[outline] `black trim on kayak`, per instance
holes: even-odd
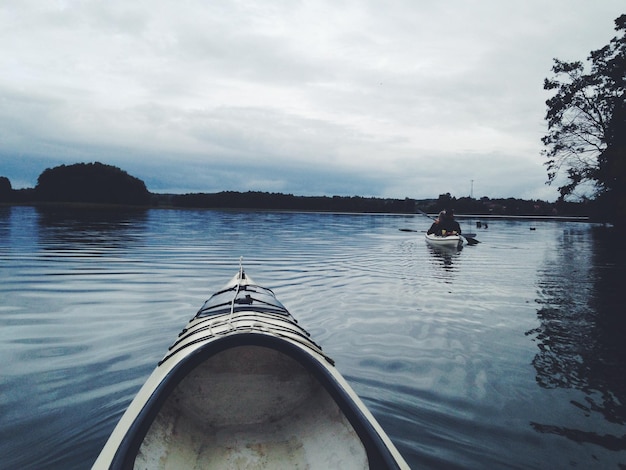
[[[399,469],[398,464],[379,434],[346,391],[341,386],[326,367],[307,351],[280,338],[264,334],[250,333],[240,333],[224,337],[210,342],[191,353],[173,368],[156,388],[122,440],[111,463],[110,469],[132,469],[139,449],[152,423],[167,399],[176,387],[194,368],[214,355],[230,348],[249,345],[267,347],[283,353],[297,361],[313,375],[333,398],[360,438],[367,453],[370,469]]]
[[[256,325],[262,323],[276,327],[280,326],[268,320],[274,320],[285,324],[285,316],[279,316],[263,310],[255,309],[255,311],[250,311],[247,309],[241,312],[250,312],[247,314],[238,314],[235,318],[231,318],[230,312],[213,316],[209,318],[199,317],[197,322],[190,328],[184,328],[178,336],[178,340],[169,347],[170,351],[179,343],[185,339],[193,335],[203,331],[211,331],[213,328],[236,322],[254,321]],[[296,323],[290,323],[293,327],[294,332],[298,332],[302,337],[310,337],[310,334]],[[258,313],[263,313],[263,317],[259,318]],[[282,329],[289,329],[286,326]]]
[[[196,316],[189,321],[197,320],[195,324],[191,327],[185,327],[177,336],[182,339],[183,336],[188,336],[202,330],[209,329],[213,326],[221,324],[228,323],[231,314],[231,310],[220,312],[215,312],[208,316]],[[246,308],[241,310],[236,310],[232,313],[250,312],[250,319],[255,318],[256,313],[263,313],[263,317],[267,319],[273,319],[281,322],[285,322],[285,316],[289,316],[289,321],[306,335],[310,337],[310,334],[300,326],[295,318],[281,312],[278,313],[257,308],[253,310]],[[230,320],[236,321],[243,319],[249,319],[244,315],[238,315]],[[174,345],[169,348],[172,349]]]
[[[254,287],[271,293],[271,295],[275,296],[274,292],[269,288],[261,286],[257,284],[236,284],[231,286],[230,286],[219,291],[213,294],[212,297],[220,295],[226,292],[241,290],[239,291],[249,290],[254,291]]]
[[[159,366],[175,354],[188,347],[197,343],[209,340],[215,337],[225,336],[233,333],[248,332],[255,329],[263,331],[263,327],[267,325],[268,330],[271,330],[271,334],[278,336],[285,333],[285,336],[291,335],[305,339],[304,345],[312,346],[321,352],[322,348],[311,340],[309,333],[298,325],[292,325],[296,328],[291,328],[265,321],[262,317],[260,318],[251,312],[249,316],[241,315],[236,318],[236,322],[247,321],[254,321],[254,325],[233,327],[222,332],[214,333],[210,332],[212,328],[222,326],[229,323],[228,319],[225,319],[219,323],[195,328],[185,335],[181,337],[167,349],[173,352],[165,357],[158,364]],[[209,333],[179,347],[178,345],[186,339],[207,330]],[[330,363],[334,364],[333,360],[327,357]]]
[[[213,325],[219,324],[217,322],[221,320],[222,323],[228,323],[229,317],[233,322],[241,319],[245,319],[247,315],[238,315],[242,312],[250,312],[250,315],[253,316],[258,313],[263,313],[263,317],[271,318],[278,321],[285,322],[285,317],[306,335],[311,336],[308,331],[301,327],[296,319],[288,313],[268,311],[265,309],[256,307],[253,309],[248,307],[241,309],[235,309],[233,312],[229,309],[222,311],[210,313],[212,315],[197,315],[188,322],[196,321],[192,327],[187,326],[178,333],[178,337],[181,338],[189,333],[190,335],[198,331],[209,328]],[[237,315],[231,318],[231,313]]]
[[[184,349],[209,340],[214,341],[214,338],[236,334],[249,333],[255,330],[263,334],[270,334],[280,338],[284,338],[299,342],[303,345],[324,357],[331,365],[335,366],[335,361],[324,353],[321,347],[309,338],[309,333],[305,330],[295,325],[300,331],[283,326],[276,325],[251,316],[250,320],[254,319],[255,323],[254,326],[242,326],[234,327],[219,333],[205,335],[188,342],[177,348],[179,340],[167,349],[172,352],[159,361],[159,366]],[[188,336],[192,336],[197,332],[195,330]],[[267,331],[262,327],[268,325]],[[222,325],[228,323],[226,320]]]
[[[242,298],[238,297],[234,299],[234,304],[250,306],[255,302],[271,307],[267,310],[274,310],[288,315],[287,309],[281,304],[279,302],[275,303],[269,302],[254,298],[247,294],[246,297]],[[199,317],[212,315],[216,312],[209,312],[212,310],[221,307],[231,307],[233,304],[233,300],[229,300],[218,304],[205,306],[195,315]]]
[[[243,311],[247,311],[251,310],[250,304],[245,304],[242,306],[231,307],[231,302],[225,303],[226,307],[212,312],[208,312],[207,310],[202,310],[197,314],[196,318],[209,318],[214,315],[217,315],[227,313],[235,313]],[[282,314],[284,318],[289,313],[285,310],[275,306],[272,307],[254,306],[254,310],[261,312],[273,313]],[[222,304],[210,308],[220,307],[224,307],[224,305]]]
[[[213,295],[206,301],[196,315],[197,318],[214,315],[226,312],[232,312],[239,311],[243,308],[249,308],[254,305],[260,310],[276,313],[284,315],[289,315],[289,313],[282,303],[278,300],[270,289],[265,288],[256,286],[241,286],[241,289],[229,288]],[[235,291],[234,298],[225,294]]]

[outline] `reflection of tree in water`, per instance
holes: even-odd
[[[538,384],[545,388],[573,388],[585,393],[585,403],[571,402],[588,416],[595,412],[600,413],[608,423],[626,424],[626,319],[620,295],[626,287],[626,251],[614,231],[598,228],[588,232],[583,229],[566,233],[555,255],[554,262],[546,265],[539,286],[541,308],[536,312],[542,325],[526,334],[534,334],[540,351],[533,360]],[[541,432],[559,434],[578,442],[589,442],[614,450],[626,449],[626,436],[620,437],[549,425],[533,423],[533,427]]]
[[[122,207],[76,207],[59,205],[61,206],[45,206],[37,207],[39,230],[39,238],[45,247],[61,244],[68,247],[79,246],[123,247],[134,241],[144,228],[147,213],[145,209],[133,209]]]
[[[8,236],[9,232],[9,224],[11,213],[11,207],[7,206],[0,206],[0,240]]]

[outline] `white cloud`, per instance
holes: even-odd
[[[612,0],[592,4],[581,0],[545,2],[453,1],[449,2],[378,0],[230,2],[98,1],[85,0],[49,2],[25,0],[0,7],[0,172],[23,182],[29,157],[56,164],[98,160],[117,165],[158,186],[187,190],[282,190],[303,194],[353,194],[400,197],[434,197],[443,192],[466,195],[472,178],[487,196],[556,197],[555,189],[546,187],[539,140],[545,131],[543,78],[549,75],[552,57],[580,61],[614,37],[613,20],[623,12],[622,1]],[[220,179],[184,168],[219,168]],[[236,176],[252,169],[256,172],[239,181]]]

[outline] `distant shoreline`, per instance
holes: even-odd
[[[150,192],[143,181],[114,166],[94,162],[60,166],[42,171],[35,188],[25,189],[12,189],[9,178],[0,176],[0,204],[66,207],[111,208],[181,208],[227,210],[248,210],[364,214],[399,214],[438,213],[442,210],[454,210],[459,216],[488,219],[520,217],[542,220],[557,218],[561,220],[585,220],[602,217],[601,207],[588,201],[577,203],[562,201],[553,202],[512,198],[489,198],[485,196],[478,199],[469,196],[455,197],[449,193],[441,194],[436,198],[415,199],[410,197],[402,198],[328,195],[310,196],[258,191],[223,191],[211,193],[204,192],[180,194]]]
[[[501,220],[507,219],[510,220],[514,219],[525,220],[529,220],[546,221],[550,220],[561,221],[586,222],[590,222],[591,220],[589,216],[552,216],[544,215],[546,216],[536,215],[498,215],[486,214],[488,215],[480,214],[455,214],[455,218],[462,219],[478,219]]]

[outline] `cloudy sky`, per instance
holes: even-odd
[[[62,164],[98,161],[119,167],[144,181],[152,192],[215,192],[225,190],[255,190],[307,195],[349,195],[426,198],[448,192],[458,196],[556,199],[556,188],[547,186],[540,139],[546,133],[544,78],[549,76],[553,58],[581,61],[615,37],[614,19],[626,12],[624,0],[255,0],[104,0],[0,0],[0,176],[8,176],[14,188],[33,187],[42,170]]]

